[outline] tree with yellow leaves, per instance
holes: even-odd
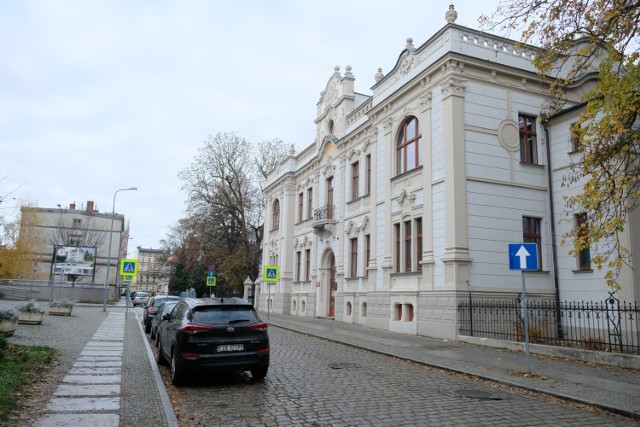
[[[615,290],[619,289],[618,278],[623,264],[631,264],[632,253],[624,243],[623,235],[640,201],[640,70],[639,59],[640,35],[637,28],[640,18],[640,2],[625,0],[504,0],[491,17],[484,16],[479,19],[483,26],[494,29],[521,31],[523,42],[543,47],[533,62],[539,73],[549,79],[550,87],[547,115],[551,115],[561,110],[566,102],[565,90],[581,81],[591,74],[597,74],[597,83],[582,97],[586,105],[577,125],[581,128],[578,148],[582,153],[581,163],[574,164],[566,180],[568,185],[580,182],[583,186],[582,193],[566,198],[566,213],[584,212],[588,221],[564,237],[574,242],[571,253],[575,255],[585,248],[598,246],[597,255],[592,258],[592,263],[599,269],[605,267],[607,284]]]
[[[0,279],[23,279],[30,278],[33,271],[33,267],[37,254],[43,252],[43,246],[46,242],[45,239],[37,225],[38,217],[35,211],[26,206],[21,209],[21,215],[14,221],[4,224],[6,241],[4,245],[0,245]]]

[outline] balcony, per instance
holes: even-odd
[[[314,229],[314,233],[319,235],[326,231],[332,233],[337,222],[334,218],[335,206],[333,205],[325,205],[325,206],[314,210],[314,214],[312,226]]]

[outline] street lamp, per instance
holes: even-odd
[[[106,275],[104,295],[103,312],[107,311],[106,310],[106,306],[108,295],[108,284],[110,268],[111,255],[111,251],[113,232],[113,228],[115,216],[115,205],[117,193],[121,191],[132,191],[137,190],[137,187],[130,187],[116,190],[113,197],[112,213],[111,224],[109,232],[109,244],[108,249],[107,270]]]
[[[64,246],[64,242],[62,228],[62,209],[61,204],[57,204],[57,206],[59,210],[59,214],[58,233],[58,237],[56,241],[60,240],[60,241]],[[60,269],[61,281],[62,281],[63,276],[62,269]],[[55,246],[54,247],[54,260],[56,255]],[[54,282],[55,280],[55,269],[54,271]]]

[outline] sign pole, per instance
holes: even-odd
[[[528,313],[528,305],[526,293],[525,277],[524,270],[521,270],[522,290],[522,302],[523,306],[524,326],[525,351],[527,368],[527,372],[531,374],[531,362],[529,342]]]

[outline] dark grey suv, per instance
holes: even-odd
[[[267,322],[263,322],[249,302],[240,298],[185,298],[176,305],[171,312],[163,315],[164,322],[160,325],[157,334],[157,362],[161,365],[170,361],[171,380],[174,385],[180,385],[189,373],[213,370],[249,370],[255,379],[263,379],[268,372],[270,354]]]

